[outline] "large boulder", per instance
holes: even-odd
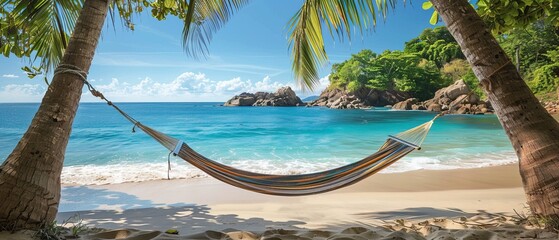
[[[235,96],[231,99],[227,101],[224,105],[225,106],[252,106],[256,101],[257,100],[255,95],[251,93],[248,93],[244,92],[239,95]]]
[[[467,85],[463,80],[457,80],[456,82],[449,86],[445,88],[444,89],[443,95],[448,98],[451,99],[457,99],[459,96],[467,94],[471,91],[469,87]]]
[[[470,94],[471,90],[463,80],[459,80],[449,86],[436,91],[433,98],[423,102],[419,102],[409,99],[396,104],[392,107],[393,109],[404,110],[423,110],[439,112],[442,111],[448,111],[448,113],[465,114],[479,114],[492,113],[493,111],[489,103],[484,102],[475,94]]]
[[[383,91],[366,88],[362,88],[351,92],[343,89],[333,88],[328,88],[322,92],[319,98],[309,104],[311,106],[324,106],[329,108],[342,109],[367,108],[373,106],[379,106],[392,105],[405,100],[410,97],[407,93],[396,91]]]
[[[552,114],[556,114],[559,113],[559,101],[550,101],[546,102],[542,102],[542,104],[547,111]]]
[[[378,99],[374,102],[375,106],[378,106],[393,105],[401,101],[403,100],[401,99],[407,99],[411,96],[407,93],[393,90],[389,91],[383,91],[377,90],[375,91],[378,95]],[[373,101],[373,99],[369,98],[368,101]]]
[[[492,113],[493,111],[490,105],[480,100],[479,96],[475,94],[470,94],[471,90],[463,80],[459,80],[449,86],[438,90],[433,98],[423,102],[422,104],[426,107],[428,111],[434,111],[438,112],[443,111],[448,111],[448,113],[463,114],[479,114]]]
[[[425,106],[421,104],[414,104],[411,106],[411,110],[427,110]]]
[[[428,111],[433,111],[438,112],[442,111],[442,107],[441,105],[437,103],[432,103],[434,104],[430,104],[427,108]]]
[[[392,109],[401,110],[410,110],[414,109],[412,107],[418,103],[418,99],[414,98],[410,98],[403,101],[397,103],[393,105]]]
[[[290,87],[282,87],[276,91],[276,93],[261,92],[251,93],[243,93],[234,97],[226,102],[223,106],[299,106],[304,104],[301,100]]]
[[[472,93],[469,97],[467,94],[464,94],[459,96],[451,102],[450,101],[450,106],[458,106],[464,104],[478,104],[479,102],[479,98],[477,95],[473,94]]]
[[[272,106],[297,106],[305,104],[302,101],[295,93],[291,88],[287,86],[288,87],[283,87],[277,90],[272,99]]]

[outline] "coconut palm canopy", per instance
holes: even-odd
[[[7,57],[13,54],[18,57],[27,57],[31,65],[35,64],[36,68],[26,68],[31,77],[42,71],[50,72],[58,65],[62,58],[84,2],[84,0],[36,0],[30,1],[0,0],[0,13],[3,17],[0,21],[0,38],[2,42],[2,54]],[[117,19],[125,28],[134,29],[134,17],[145,10],[150,10],[155,18],[162,20],[171,15],[179,17],[184,23],[183,34],[184,38],[182,42],[186,52],[190,55],[197,57],[207,55],[208,45],[214,32],[218,30],[226,23],[236,10],[247,4],[249,0],[199,1],[194,0],[188,1],[159,1],[137,0],[118,0],[112,2],[109,14],[113,27]],[[189,9],[189,4],[196,7]]]
[[[387,13],[390,8],[394,8],[396,1],[392,0],[382,1],[367,1],[363,0],[351,1],[331,1],[307,0],[289,22],[290,37],[289,37],[292,59],[292,68],[296,78],[301,87],[311,89],[319,82],[318,68],[329,60],[324,47],[323,24],[331,35],[341,40],[346,37],[350,40],[355,30],[362,34],[364,30],[375,27],[377,20],[377,14],[385,18]]]

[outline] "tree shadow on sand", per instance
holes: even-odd
[[[120,192],[112,191],[104,189],[97,189],[84,186],[75,186],[73,187],[63,187],[61,194],[61,200],[59,208],[59,212],[72,212],[86,210],[104,209],[123,210],[134,208],[144,208],[162,206],[162,204],[154,204],[152,201],[139,199],[136,196]]]
[[[211,208],[205,205],[190,204],[184,203],[169,205],[155,204],[148,200],[139,199],[133,195],[117,192],[81,186],[77,187],[65,188],[62,193],[61,210],[57,217],[57,221],[61,222],[77,215],[86,224],[91,227],[111,229],[131,228],[141,230],[151,230],[164,231],[171,228],[176,229],[182,234],[188,234],[197,233],[209,230],[220,231],[235,229],[242,226],[242,230],[255,231],[263,231],[270,228],[281,229],[299,229],[298,225],[305,225],[303,221],[272,221],[261,218],[253,218],[243,219],[234,214],[211,214]]]
[[[454,208],[441,209],[428,207],[418,207],[416,208],[408,208],[396,211],[387,211],[377,212],[361,213],[356,215],[362,216],[364,218],[372,218],[384,221],[398,219],[417,220],[437,218],[443,218],[466,217],[471,217],[475,215],[488,215],[486,216],[504,215],[501,213],[489,213],[485,211],[481,210],[474,212],[466,212],[460,209]]]

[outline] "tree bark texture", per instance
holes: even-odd
[[[528,204],[533,212],[541,216],[548,217],[556,223],[559,218],[559,123],[551,117],[538,101],[520,75],[515,66],[491,34],[473,8],[466,0],[430,0],[446,24],[448,29],[457,41],[468,60],[487,95],[502,125],[512,144],[519,159],[520,172],[523,182]]]
[[[55,75],[51,84],[47,90],[40,106],[29,127],[13,151],[0,167],[0,230],[37,229],[54,220],[57,214],[61,190],[60,179],[66,148],[70,134],[73,121],[78,107],[84,83],[78,76],[68,73]],[[93,57],[108,10],[109,0],[86,0],[61,63],[74,65],[87,72],[90,67]]]

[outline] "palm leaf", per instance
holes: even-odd
[[[439,19],[438,14],[437,10],[436,12],[435,10],[432,14],[432,16],[430,18],[429,22],[431,25],[435,25],[437,24]]]
[[[16,20],[17,27],[21,33],[21,37],[15,40],[17,45],[23,46],[27,57],[31,54],[30,65],[39,60],[39,69],[47,73],[57,66],[61,60],[68,42],[83,5],[84,0],[30,0],[26,1],[12,0],[0,0],[0,5],[4,9],[9,9],[9,12],[3,12],[2,15],[8,14]],[[113,10],[118,9],[118,15],[126,26],[133,29],[133,25],[131,19],[133,13],[141,12],[143,8],[148,6],[149,2],[144,0],[115,0],[111,6]],[[111,10],[111,17],[115,15]]]
[[[187,13],[184,19],[183,38],[182,43],[186,53],[196,58],[209,55],[208,46],[212,38],[214,32],[218,31],[231,17],[236,11],[247,4],[249,0],[190,0],[188,6]]]
[[[11,13],[19,24],[18,28],[27,33],[31,33],[26,41],[28,42],[26,51],[33,53],[34,56],[30,62],[40,61],[40,66],[47,72],[57,66],[61,59],[68,42],[68,39],[73,29],[83,5],[83,0],[36,0],[24,1],[2,0],[2,4],[9,4],[13,5]]]
[[[289,32],[290,30],[289,45],[293,61],[292,66],[296,80],[303,89],[307,88],[311,89],[318,84],[319,80],[318,71],[318,67],[326,63],[328,58],[324,48],[323,30],[321,25],[325,24],[331,35],[341,40],[346,38],[350,40],[355,30],[351,27],[355,26],[357,31],[362,35],[364,30],[372,28],[376,25],[377,21],[376,15],[378,10],[384,19],[385,18],[389,8],[395,8],[395,0],[376,0],[375,2],[368,0],[306,0],[300,10],[291,19],[288,24]]]

